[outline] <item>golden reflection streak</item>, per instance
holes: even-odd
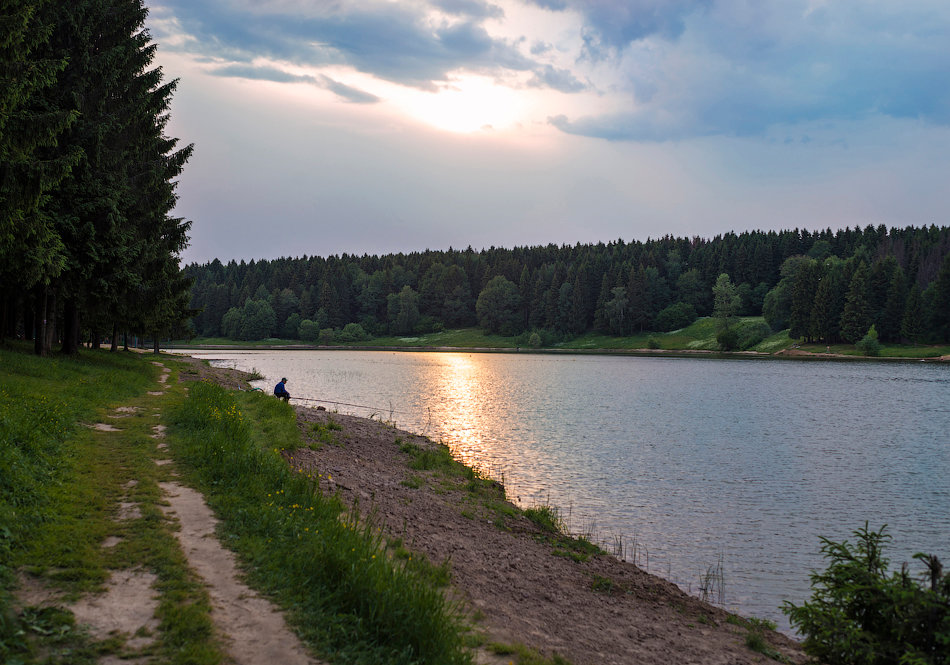
[[[485,388],[483,384],[483,366],[472,355],[447,353],[437,355],[440,363],[438,386],[439,399],[444,409],[444,427],[448,443],[457,459],[470,467],[483,471],[491,471],[485,467],[486,453],[480,433],[487,430],[484,423],[485,415],[481,407],[485,404]]]

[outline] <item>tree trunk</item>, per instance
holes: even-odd
[[[129,350],[128,339],[128,332],[126,331],[125,330],[123,340],[124,338],[124,351],[128,351]]]
[[[110,352],[116,352],[118,349],[118,336],[119,336],[117,323],[114,323],[111,337],[111,341]]]
[[[34,330],[35,322],[35,295],[27,297],[26,295],[23,299],[23,312],[24,340],[35,340],[35,334]]]
[[[47,311],[48,291],[46,286],[38,286],[36,292],[34,310],[34,353],[39,356],[47,356],[47,351],[46,343],[47,335]]]
[[[44,356],[50,353],[54,343],[58,339],[57,330],[57,312],[58,302],[57,291],[54,289],[48,293],[47,301],[46,324],[46,337],[44,343],[45,351]]]
[[[97,328],[93,328],[90,333],[90,348],[97,350],[101,348],[101,339],[100,332]]]
[[[64,304],[64,316],[62,346],[62,352],[67,355],[74,355],[78,353],[79,347],[79,309],[74,298],[67,298]]]
[[[159,335],[156,333],[154,336],[153,349],[153,353],[155,354],[159,354],[160,352],[160,348]]]
[[[15,328],[15,323],[11,326],[10,321],[11,315],[14,310],[13,301],[13,297],[8,295],[5,289],[0,292],[0,342],[4,341],[9,332],[8,326]],[[16,337],[14,332],[10,337]]]

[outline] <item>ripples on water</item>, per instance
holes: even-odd
[[[255,368],[269,378],[259,383],[268,391],[284,375],[292,394],[372,407],[339,410],[395,420],[397,425],[448,443],[462,460],[504,479],[510,497],[525,506],[543,502],[561,507],[574,531],[589,531],[610,545],[622,535],[629,559],[696,592],[701,574],[722,557],[725,570],[725,606],[789,626],[779,609],[783,599],[799,603],[808,596],[808,570],[821,567],[819,536],[844,539],[867,521],[873,529],[886,523],[894,537],[891,560],[899,564],[920,549],[950,557],[950,367],[930,363],[812,362],[511,354],[265,351],[200,354],[242,369]]]

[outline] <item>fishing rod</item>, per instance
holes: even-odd
[[[354,407],[359,408],[363,408],[379,412],[402,413],[407,413],[399,410],[380,408],[364,405],[343,402],[302,397],[291,397],[291,399],[337,405]]]

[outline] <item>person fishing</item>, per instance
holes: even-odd
[[[281,399],[288,402],[291,397],[290,393],[286,390],[285,384],[288,379],[283,377],[276,385],[274,389],[274,395]]]

